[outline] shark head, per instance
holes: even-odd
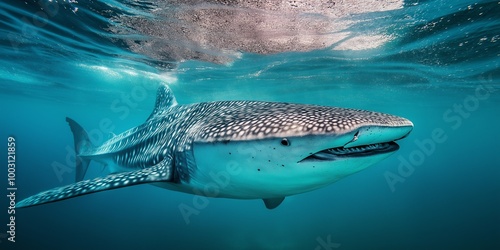
[[[206,114],[205,122],[194,127],[200,132],[194,140],[192,150],[197,173],[191,180],[201,191],[202,183],[213,182],[214,176],[227,176],[225,185],[218,195],[233,198],[270,198],[283,197],[309,191],[323,187],[368,167],[386,158],[400,148],[395,141],[406,137],[413,128],[412,122],[401,117],[370,111],[332,107],[284,103],[262,102],[221,102],[212,104],[218,108]],[[224,171],[233,174],[224,175]]]

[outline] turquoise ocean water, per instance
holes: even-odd
[[[266,1],[89,1],[8,0],[0,2],[0,152],[1,158],[0,249],[500,249],[500,1],[437,0],[419,1],[309,1],[268,1],[283,6],[266,5]],[[64,117],[72,117],[89,131],[97,143],[144,122],[153,108],[156,88],[161,83],[169,84],[180,103],[220,100],[258,100],[292,102],[367,109],[406,117],[416,125],[413,132],[400,143],[401,149],[386,160],[325,188],[288,198],[276,210],[266,210],[261,200],[235,200],[210,198],[203,203],[194,196],[144,185],[110,191],[15,211],[15,243],[9,241],[9,216],[7,145],[9,136],[16,139],[15,193],[17,201],[44,190],[72,183],[74,179],[73,137]],[[198,213],[186,219],[178,209],[181,204],[198,206]],[[86,177],[91,178],[108,173],[98,164],[92,164]]]

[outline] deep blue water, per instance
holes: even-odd
[[[0,223],[0,249],[500,249],[500,69],[500,1],[434,0],[397,2],[338,1],[328,9],[307,7],[299,0],[295,11],[288,12],[267,7],[223,5],[215,1],[181,4],[174,1],[19,1],[9,0],[0,2],[0,104],[2,113],[0,132],[2,162]],[[15,244],[7,240],[8,223],[7,142],[9,136],[16,138],[16,200],[20,200],[41,191],[72,183],[74,178],[71,153],[73,138],[65,120],[66,115],[80,122],[99,142],[108,139],[110,130],[117,134],[142,123],[152,111],[156,87],[161,83],[169,83],[180,103],[238,99],[294,102],[367,109],[406,117],[416,125],[413,132],[399,143],[402,148],[389,158],[365,170],[319,190],[287,198],[278,209],[267,211],[260,200],[233,200],[212,198],[187,224],[179,210],[179,204],[194,204],[196,197],[145,185],[115,190],[16,211]],[[86,178],[92,178],[107,173],[97,164],[92,164]],[[218,17],[229,14],[233,24],[220,24]],[[211,13],[195,22],[192,13]],[[252,21],[244,13],[261,16]],[[271,25],[270,29],[257,27],[257,23]]]

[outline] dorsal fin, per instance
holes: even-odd
[[[88,168],[90,161],[89,159],[79,156],[83,153],[93,151],[94,146],[92,144],[87,133],[78,123],[71,119],[72,118],[67,117],[66,120],[68,123],[73,134],[74,138],[75,151],[76,155],[75,159],[76,163],[76,170],[75,181],[79,181],[83,180]]]
[[[165,110],[169,108],[177,105],[177,102],[174,95],[172,91],[168,86],[164,85],[160,85],[158,89],[157,94],[155,106],[153,111],[149,117],[148,116],[148,120],[163,112]]]

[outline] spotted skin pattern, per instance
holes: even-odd
[[[230,140],[250,140],[263,138],[311,135],[344,134],[362,126],[376,125],[391,126],[397,126],[408,123],[407,120],[394,116],[380,113],[361,110],[297,104],[247,101],[210,102],[210,107],[205,109],[206,114],[200,113],[199,116],[204,116],[210,123],[198,124],[195,141],[206,142]]]
[[[278,138],[290,136],[321,135],[339,135],[348,133],[360,127],[373,125],[392,127],[410,124],[407,119],[382,113],[361,110],[286,103],[250,101],[219,101],[186,105],[175,105],[162,110],[157,107],[146,123],[110,140],[110,141],[89,154],[94,155],[115,153],[124,156],[116,160],[121,164],[145,167],[154,163],[167,154],[171,154],[170,150],[182,152],[189,150],[193,142],[239,141],[266,138]],[[175,99],[170,98],[172,92],[167,88],[162,88],[159,92],[159,98],[166,98],[175,102]]]

